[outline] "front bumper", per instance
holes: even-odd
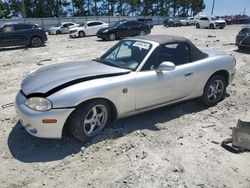
[[[76,38],[74,37],[79,37],[78,34],[78,32],[74,32],[69,34],[71,36],[69,37]]]
[[[36,111],[31,109],[25,105],[26,97],[22,94],[19,92],[16,97],[15,106],[16,112],[19,117],[20,117],[20,121],[23,126],[27,131],[29,133],[34,136],[44,138],[61,138],[64,125],[68,117],[74,109],[73,108],[67,109],[54,109],[47,111]],[[43,119],[55,119],[58,121],[55,123],[47,124],[42,122]]]
[[[56,33],[57,35],[56,30],[49,30],[48,33],[50,35],[56,35]]]

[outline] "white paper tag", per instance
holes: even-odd
[[[133,45],[133,46],[141,48],[148,50],[150,48],[150,44],[142,42],[135,42]]]

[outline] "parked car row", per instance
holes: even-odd
[[[151,27],[150,22],[145,21],[127,20],[121,20],[110,26],[106,23],[99,21],[89,21],[85,23],[80,24],[72,23],[73,22],[62,23],[57,27],[53,27],[49,29],[49,34],[69,33],[70,37],[82,37],[95,35],[99,38],[106,40],[114,40],[131,36],[146,35],[151,33]],[[36,24],[28,23],[10,23],[0,26],[0,47],[16,46],[39,47],[44,45],[47,40],[47,36],[45,30],[40,26]],[[225,26],[225,21],[203,16],[199,18],[196,24],[196,28],[208,28],[212,29],[217,28],[223,29]],[[238,34],[236,38],[236,44],[240,49],[244,49],[250,47],[250,26],[245,26]],[[180,26],[180,23],[171,19],[169,19],[164,22],[164,25],[169,26]],[[66,31],[66,24],[68,29]],[[171,23],[169,22],[174,21]]]

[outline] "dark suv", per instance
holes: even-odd
[[[151,30],[152,29],[154,25],[153,26],[153,22],[152,18],[140,18],[136,20],[138,21],[145,24],[150,26]]]
[[[241,29],[241,31],[237,34],[236,39],[236,45],[237,45],[239,49],[243,49],[248,48],[250,47],[250,24],[249,26],[245,26],[245,27]]]
[[[0,47],[17,46],[24,46],[39,47],[43,45],[47,40],[47,36],[45,30],[38,25],[37,24],[25,23],[10,23],[8,24],[4,24],[4,25],[0,27]]]
[[[105,28],[101,29],[97,32],[97,37],[101,38],[104,40],[110,40],[112,41],[118,38],[122,38],[131,36],[144,35],[149,34],[151,31],[151,29],[149,25],[145,24],[135,20],[122,20],[124,21],[119,21],[110,27]]]

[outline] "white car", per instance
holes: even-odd
[[[96,34],[100,29],[105,28],[109,26],[110,25],[101,21],[87,21],[89,22],[83,23],[77,27],[71,28],[70,31],[70,37],[82,37],[96,35]]]
[[[195,25],[196,21],[197,21],[197,19],[193,17],[187,17],[189,18],[181,19],[180,21],[182,25]]]
[[[203,16],[199,18],[196,23],[196,28],[206,28],[213,29],[218,28],[222,29],[224,28],[226,24],[225,20],[214,18],[216,17],[211,17]]]
[[[61,138],[63,131],[70,131],[70,133],[81,141],[86,142],[94,136],[101,132],[106,126],[118,119],[156,108],[186,100],[200,97],[206,106],[213,106],[223,100],[226,95],[226,88],[232,81],[236,72],[235,68],[236,62],[235,58],[222,52],[207,49],[201,50],[196,47],[191,41],[183,37],[163,35],[147,35],[138,37],[128,38],[120,41],[100,57],[92,60],[63,63],[42,68],[32,73],[25,78],[21,85],[21,89],[18,93],[15,101],[16,111],[20,118],[21,123],[30,134],[38,137],[51,138]]]
[[[48,32],[50,34],[67,34],[69,33],[69,29],[74,27],[79,26],[79,24],[72,22],[62,22],[64,23],[60,23],[55,26],[51,27],[50,28]]]

